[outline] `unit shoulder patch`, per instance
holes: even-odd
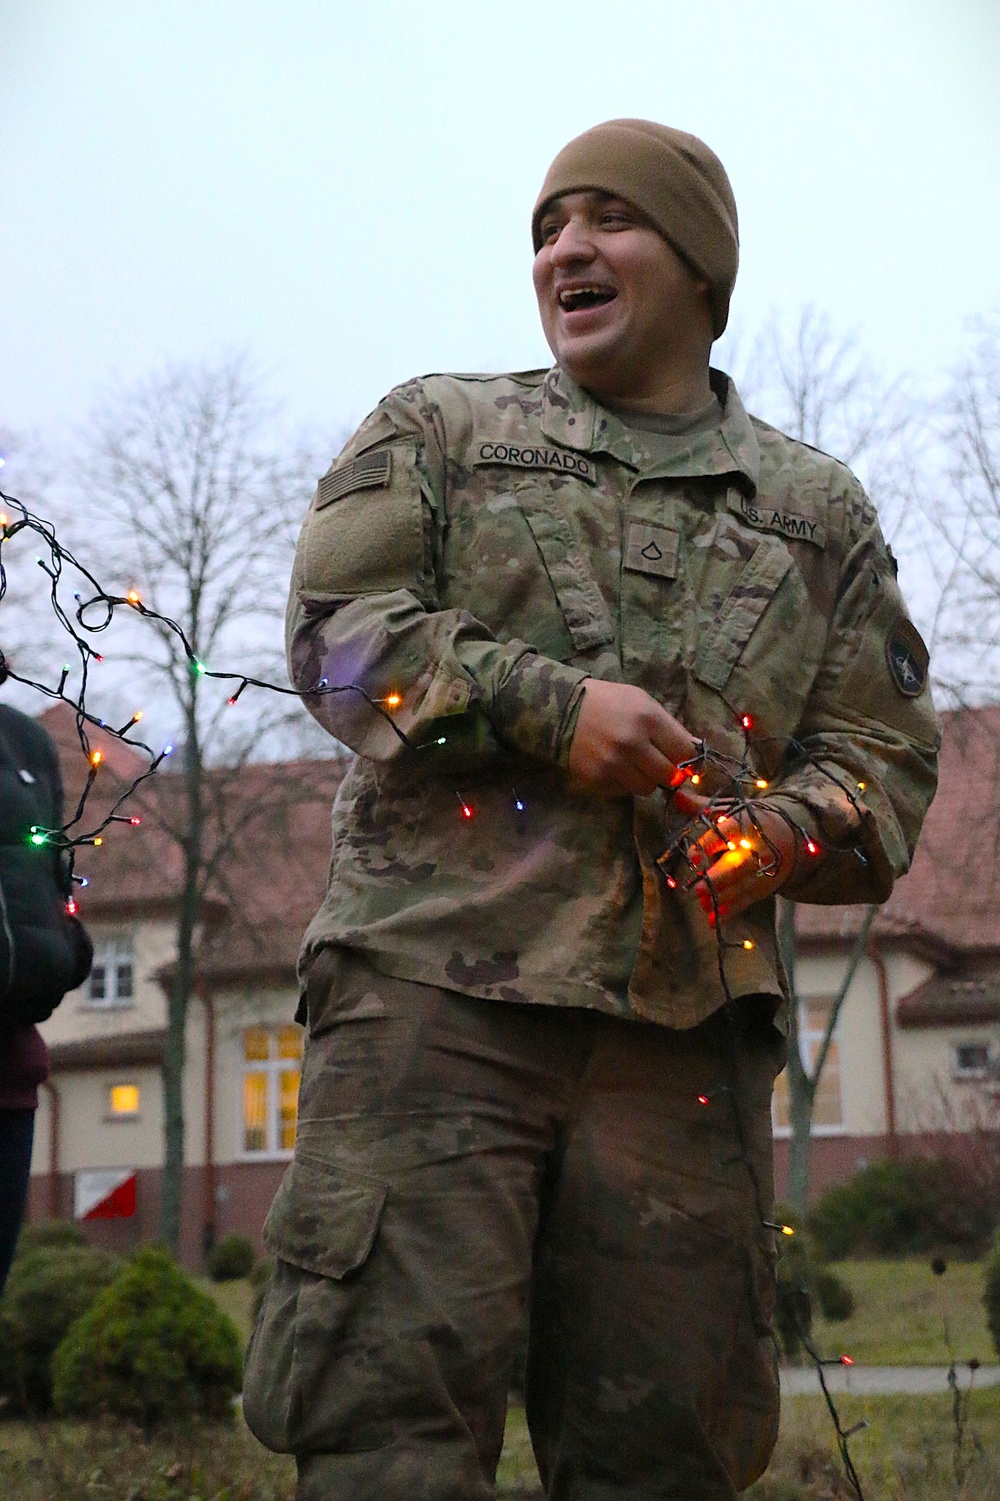
[[[389,483],[392,465],[392,455],[390,450],[383,449],[373,452],[367,452],[341,467],[335,467],[320,479],[315,509],[319,510],[346,495],[365,488],[385,488]]]
[[[756,498],[752,500],[741,493],[730,497],[729,508],[747,525],[756,529],[778,533],[791,541],[799,540],[807,542],[824,549],[826,542],[826,529],[822,522],[814,517],[789,510],[782,505],[776,506]]]
[[[570,450],[538,444],[519,445],[501,441],[479,443],[473,461],[475,465],[501,465],[527,469],[549,470],[572,475],[592,485],[596,483],[596,472],[594,464],[587,456]]]
[[[918,631],[906,617],[900,615],[891,628],[886,639],[886,657],[892,679],[899,692],[908,697],[917,697],[923,690],[927,683],[929,656],[927,649]]]

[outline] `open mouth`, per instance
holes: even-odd
[[[594,285],[588,285],[564,290],[559,293],[558,300],[561,308],[568,312],[572,312],[590,309],[608,304],[618,295],[613,289]]]

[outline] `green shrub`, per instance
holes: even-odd
[[[84,1245],[49,1245],[19,1253],[13,1263],[0,1308],[0,1390],[17,1412],[45,1413],[52,1405],[52,1356],[75,1320],[88,1310],[98,1295],[113,1282],[121,1263],[107,1253]]]
[[[230,1234],[217,1241],[209,1253],[207,1260],[209,1274],[213,1281],[219,1282],[237,1280],[251,1276],[256,1260],[254,1246],[248,1238],[239,1234]]]
[[[998,1356],[1000,1356],[1000,1237],[998,1237],[991,1256],[986,1263],[983,1302],[985,1307],[988,1327]]]
[[[814,1282],[815,1294],[824,1318],[830,1321],[844,1321],[852,1316],[856,1307],[854,1295],[847,1283],[827,1268],[821,1268],[816,1271]]]
[[[23,1225],[17,1245],[17,1255],[24,1255],[31,1251],[45,1248],[72,1247],[87,1246],[87,1240],[83,1230],[77,1222],[70,1220],[51,1219]]]
[[[954,1164],[939,1158],[880,1159],[826,1192],[809,1214],[809,1229],[825,1259],[840,1259],[847,1256],[901,1256],[943,1250],[975,1257],[987,1248],[995,1223],[995,1211]]]
[[[58,1413],[91,1417],[104,1412],[134,1419],[148,1429],[156,1424],[190,1415],[229,1420],[233,1414],[233,1399],[241,1387],[241,1342],[236,1328],[210,1297],[197,1289],[160,1247],[142,1249],[67,1333],[53,1359],[53,1396]]]

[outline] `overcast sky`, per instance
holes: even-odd
[[[548,362],[530,291],[530,209],[549,160],[568,138],[603,118],[643,115],[702,134],[727,164],[739,206],[743,250],[733,321],[751,333],[774,307],[791,313],[811,301],[858,337],[882,369],[930,379],[960,355],[968,318],[1000,305],[1000,7],[995,0],[699,1],[574,0],[315,3],[305,0],[0,0],[0,425],[54,434],[80,422],[111,377],[138,378],[163,362],[246,348],[293,421],[335,430],[359,419],[391,384],[427,370],[521,368]]]

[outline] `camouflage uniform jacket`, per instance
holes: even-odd
[[[429,375],[393,390],[365,421],[320,482],[299,541],[288,613],[289,670],[299,690],[357,684],[374,700],[400,697],[383,715],[355,691],[309,695],[316,719],[357,754],[334,803],[329,895],[307,931],[304,953],[331,941],[364,950],[382,972],[488,998],[585,1006],[688,1028],[722,1004],[716,940],[694,898],[669,889],[658,866],[674,816],[664,795],[610,800],[570,792],[565,765],[586,677],[636,683],[721,753],[744,755],[740,715],[752,714],[751,764],[778,803],[827,842],[826,857],[789,894],[816,902],[881,902],[907,865],[934,786],[938,729],[926,682],[927,652],[908,619],[871,503],[846,467],[747,415],[730,380],[711,372],[723,409],[722,427],[698,434],[667,463],[652,464],[639,435],[603,410],[558,369],[496,376]],[[726,924],[725,971],[730,992],[783,994],[771,900]]]

